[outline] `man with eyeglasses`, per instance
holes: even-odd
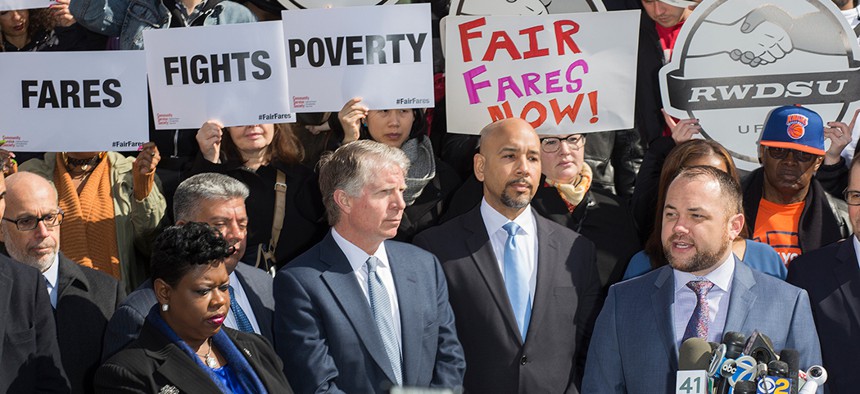
[[[8,255],[19,262],[35,268],[41,272],[44,277],[56,323],[56,333],[62,364],[70,382],[73,393],[93,392],[93,375],[101,362],[101,345],[108,321],[125,296],[123,287],[112,277],[87,267],[81,266],[67,258],[60,251],[60,225],[63,221],[63,212],[59,209],[57,192],[49,182],[40,176],[30,172],[19,172],[6,178],[6,209],[0,224],[0,231]]]
[[[762,167],[752,172],[743,182],[744,210],[753,240],[769,244],[778,252],[787,266],[797,256],[837,241],[850,234],[843,201],[830,196],[815,175],[825,160],[824,138],[827,133],[836,145],[841,137],[838,133],[851,135],[846,125],[839,122],[831,122],[827,131],[821,117],[815,112],[802,106],[785,106],[774,109],[769,115],[760,138],[759,157]]]
[[[828,372],[827,385],[831,394],[853,393],[857,391],[856,364],[856,356],[860,351],[860,332],[856,330],[860,316],[860,296],[856,289],[860,288],[860,206],[860,160],[856,155],[850,166],[850,180],[844,195],[848,206],[848,212],[854,231],[854,236],[803,255],[794,260],[789,268],[787,282],[805,289],[809,294],[814,318],[820,341],[823,360]]]

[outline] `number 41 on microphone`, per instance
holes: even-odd
[[[711,393],[709,386],[709,378],[706,371],[698,370],[688,370],[684,371],[677,371],[676,378],[676,383],[675,394],[707,394]]]

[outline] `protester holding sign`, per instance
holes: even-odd
[[[2,41],[1,51],[9,52],[22,51],[45,51],[100,50],[105,48],[107,37],[90,31],[79,25],[68,10],[69,0],[58,0],[56,4],[51,5],[50,8],[42,8],[0,11],[0,21]]]
[[[60,249],[64,255],[80,264],[103,272],[121,281],[127,291],[131,291],[148,277],[148,256],[154,234],[164,215],[166,203],[156,184],[160,183],[155,174],[155,169],[160,159],[160,154],[153,143],[148,143],[143,146],[138,158],[126,157],[116,152],[72,152],[46,153],[43,159],[32,159],[20,165],[20,170],[35,173],[53,182],[57,189],[60,209],[64,212],[64,220],[60,227],[64,237]]]
[[[324,210],[316,176],[310,169],[300,164],[303,155],[303,151],[289,124],[260,124],[224,128],[218,121],[208,121],[198,131],[196,136],[200,151],[189,173],[215,172],[228,175],[241,181],[249,187],[250,194],[246,201],[249,220],[247,248],[242,261],[268,271],[282,266],[321,240],[327,227],[323,221]]]
[[[438,223],[454,193],[460,185],[460,180],[454,169],[436,157],[426,132],[426,124],[422,111],[418,109],[405,109],[371,110],[363,104],[360,96],[348,101],[338,114],[337,122],[330,121],[335,129],[343,129],[343,144],[359,139],[370,139],[403,150],[410,161],[410,166],[405,178],[407,187],[403,194],[406,206],[395,240],[409,242],[415,234]]]

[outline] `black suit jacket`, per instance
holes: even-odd
[[[464,350],[467,366],[464,384],[467,391],[475,393],[577,393],[583,374],[588,344],[596,315],[600,311],[601,287],[595,264],[594,244],[574,232],[535,213],[538,238],[537,284],[530,323],[525,343],[521,339],[503,280],[478,206],[468,213],[422,233],[415,238],[415,244],[435,254],[440,260],[448,282],[450,302],[454,311],[457,331]]]
[[[857,357],[860,352],[860,269],[859,268],[852,237],[841,242],[829,245],[820,249],[805,253],[793,260],[789,267],[787,281],[806,290],[809,295],[814,319],[821,345],[823,364],[828,372],[828,379],[825,386],[830,394],[857,393],[856,377],[858,364]]]
[[[57,392],[62,393],[69,392],[68,384],[62,370],[59,350],[57,343],[56,328],[44,277],[35,269],[14,261],[5,256],[0,255],[0,339],[0,392],[7,393]]]
[[[95,378],[96,391],[100,393],[158,393],[166,386],[172,386],[182,393],[216,393],[220,391],[216,385],[199,365],[148,322],[143,325],[139,338],[107,361],[99,368]],[[266,340],[258,335],[245,333],[222,327],[249,363],[269,393],[293,393],[282,371],[282,363]]]
[[[93,393],[93,377],[102,360],[101,354],[103,337],[109,320],[120,303],[125,297],[125,292],[119,282],[106,274],[79,265],[60,254],[58,272],[58,292],[56,314],[57,336],[63,367],[69,379],[73,393]]]

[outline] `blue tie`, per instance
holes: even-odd
[[[504,277],[506,289],[523,342],[525,341],[529,323],[531,311],[529,288],[529,276],[526,271],[526,261],[520,261],[520,257],[517,252],[517,248],[516,235],[520,228],[515,222],[509,222],[502,227],[509,234],[504,249]]]
[[[252,324],[234,296],[234,290],[232,286],[229,286],[230,304],[231,311],[233,312],[237,325],[237,329],[244,332],[254,333],[254,330]]]
[[[379,259],[374,256],[370,256],[366,262],[368,273],[368,291],[370,300],[370,304],[374,319],[379,330],[384,347],[392,368],[395,375],[395,385],[402,385],[402,377],[401,356],[394,328],[393,321],[388,295],[385,287],[376,271],[376,267],[380,263]]]

